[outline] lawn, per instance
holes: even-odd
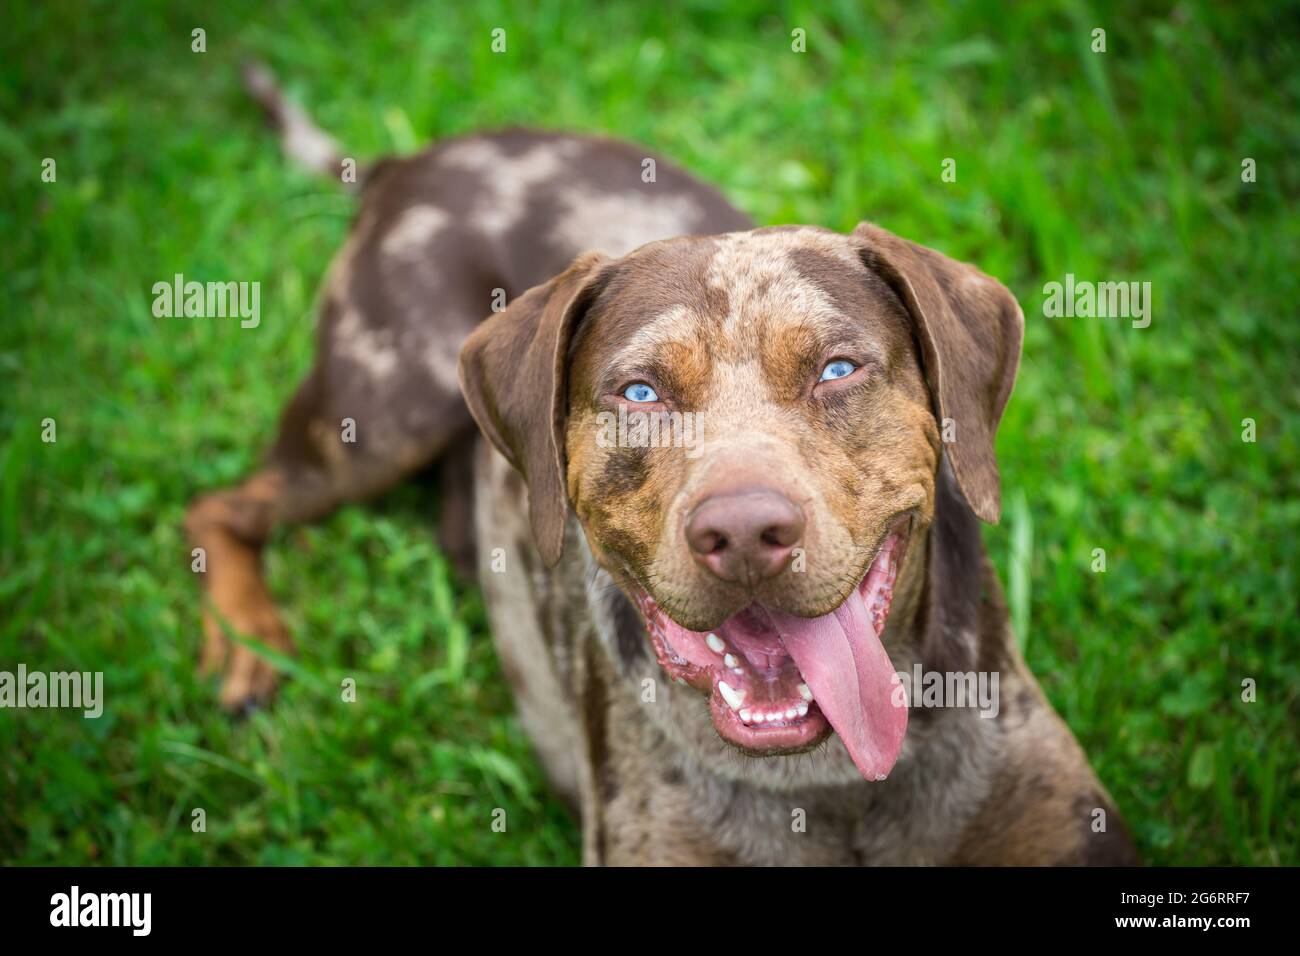
[[[807,222],[844,230],[867,218],[999,276],[1022,301],[1027,327],[1020,376],[999,436],[1005,519],[986,533],[1029,662],[1128,819],[1145,860],[1158,864],[1296,864],[1300,658],[1296,653],[1300,414],[1297,251],[1300,239],[1300,12],[1294,4],[938,4],[836,2],[766,5],[723,0],[674,4],[222,4],[198,14],[178,4],[46,3],[9,7],[0,34],[0,310],[0,669],[104,671],[105,713],[94,721],[68,711],[0,710],[0,862],[143,864],[519,864],[576,862],[578,830],[546,788],[515,718],[489,643],[477,590],[453,579],[431,533],[437,489],[422,484],[278,536],[267,553],[268,578],[303,652],[275,706],[237,723],[219,714],[212,685],[195,678],[200,600],[180,519],[192,495],[247,474],[273,434],[278,412],[311,362],[314,293],[355,207],[345,192],[288,166],[238,84],[240,58],[261,56],[355,157],[411,152],[430,139],[511,123],[600,131],[647,143],[715,183],[762,223]],[[154,318],[150,288],[180,272],[188,278],[260,281],[262,320]],[[1045,282],[1080,280],[1151,282],[1152,322],[1044,316]],[[357,702],[340,700],[342,678],[357,680]],[[192,52],[192,29],[205,29],[206,52]],[[806,30],[806,53],[791,51],[794,29]],[[506,52],[490,49],[496,27],[506,29]],[[507,809],[506,833],[491,827],[496,807]]]

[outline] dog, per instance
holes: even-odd
[[[444,476],[443,548],[478,575],[503,671],[550,783],[581,817],[584,863],[596,865],[1135,864],[1134,846],[1112,801],[1023,662],[979,529],[1001,513],[994,438],[1018,368],[1024,316],[1008,289],[980,271],[865,222],[847,235],[812,226],[757,227],[713,189],[651,152],[612,140],[513,129],[446,140],[411,158],[381,160],[362,175],[360,210],[323,286],[316,363],[286,408],[267,465],[236,487],[197,498],[186,515],[190,537],[208,553],[203,671],[222,673],[221,703],[234,712],[266,702],[275,688],[275,670],[243,643],[228,641],[223,624],[287,653],[293,648],[260,575],[259,553],[271,529],[374,496],[435,462]],[[287,153],[319,172],[338,175],[338,147],[257,68],[248,84],[281,131]]]

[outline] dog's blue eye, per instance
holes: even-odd
[[[820,381],[829,381],[844,378],[851,374],[858,367],[851,362],[846,360],[837,360],[829,363],[824,369],[820,377]]]
[[[628,387],[623,394],[630,401],[636,403],[646,403],[655,402],[660,399],[654,389],[645,383],[637,383]]]

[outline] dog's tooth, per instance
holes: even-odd
[[[795,708],[798,716],[802,717],[807,715],[809,707],[807,703],[801,703]]]
[[[751,722],[753,718],[753,712],[747,708],[739,710],[740,719],[747,724]]]
[[[797,688],[799,693],[804,700],[811,702],[814,698],[811,690],[806,683],[800,683]]]
[[[732,654],[728,653],[724,655],[724,664],[730,668],[737,669],[737,660]]]
[[[706,638],[706,642],[709,648],[715,652],[721,654],[725,649],[725,644],[715,633],[709,633]]]
[[[795,707],[791,707],[786,710],[784,715],[786,719],[794,719],[797,715],[797,710]]]
[[[720,681],[718,685],[719,690],[727,704],[734,711],[739,710],[744,701],[746,694],[745,690],[738,690],[734,689],[724,681]]]

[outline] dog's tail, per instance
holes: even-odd
[[[336,140],[315,124],[307,112],[284,94],[271,70],[262,63],[250,60],[243,64],[242,73],[245,86],[254,99],[262,106],[273,127],[279,132],[282,146],[288,157],[313,172],[350,185],[360,179],[359,175],[349,176],[342,150]],[[354,175],[358,172],[353,164],[351,171]]]

